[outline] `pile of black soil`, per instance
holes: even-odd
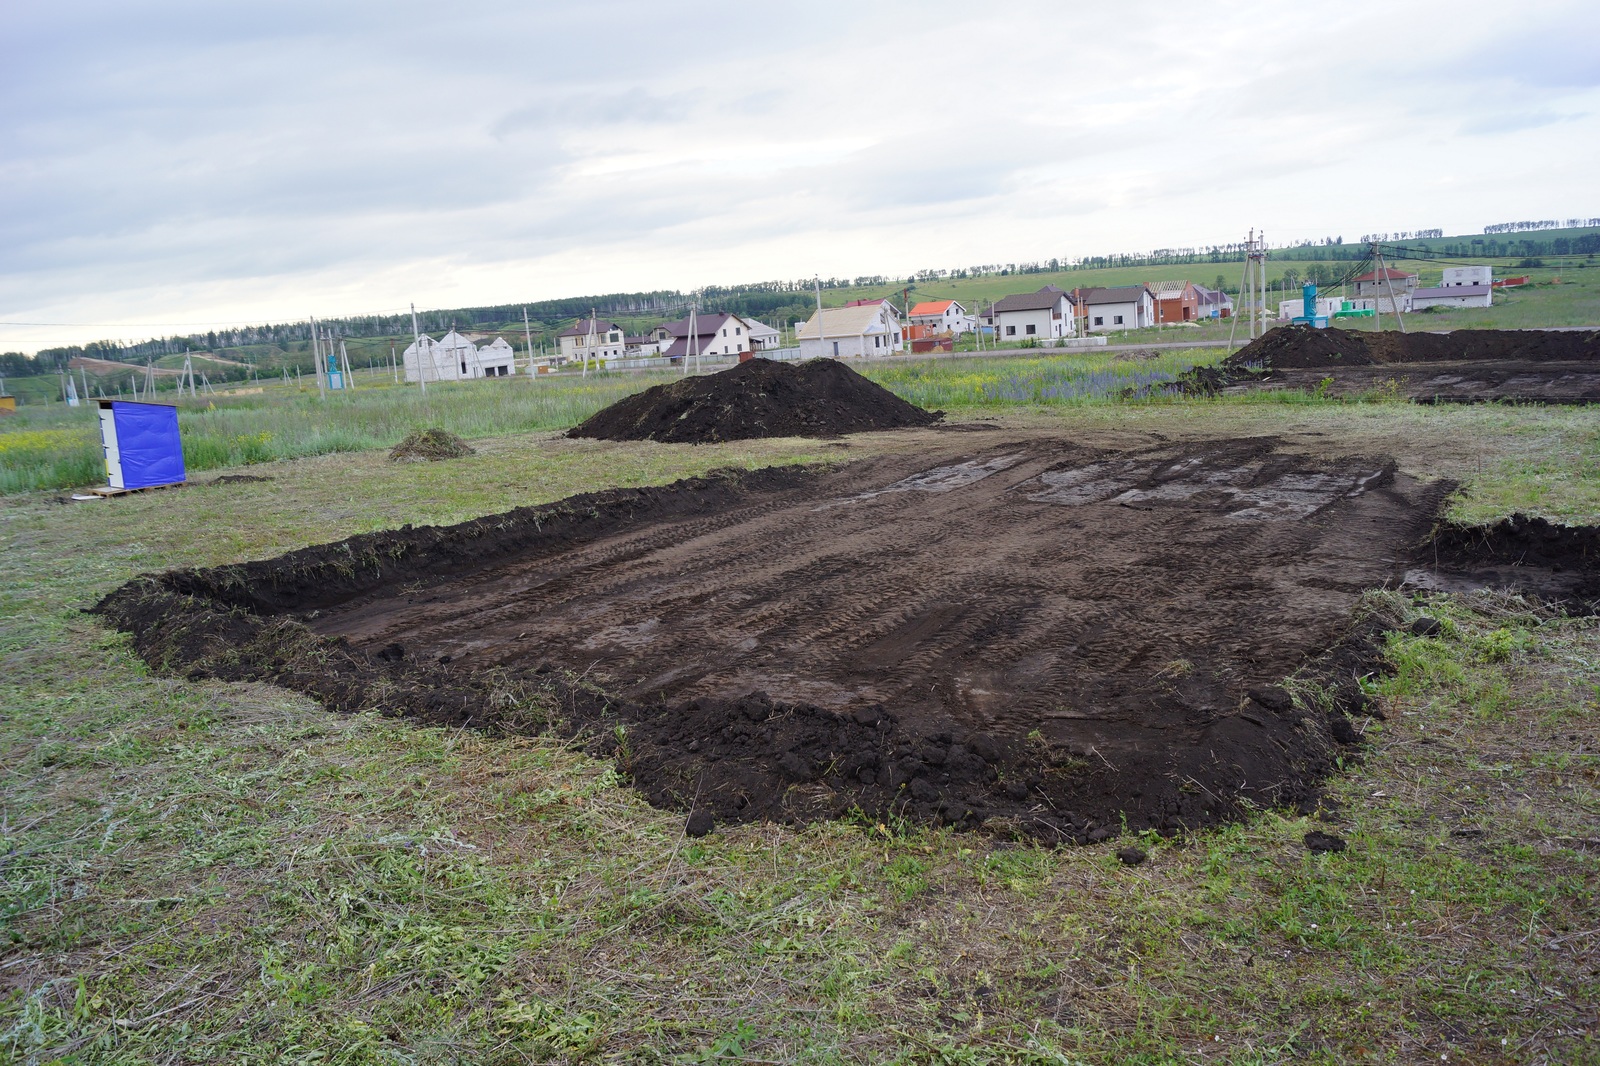
[[[1189,395],[1216,395],[1227,389],[1260,386],[1315,389],[1332,397],[1385,391],[1424,403],[1506,401],[1592,404],[1600,397],[1600,331],[1459,330],[1446,333],[1383,331],[1285,326],[1270,331],[1215,366],[1194,368],[1168,387]]]
[[[569,431],[568,436],[624,441],[641,440],[692,444],[774,437],[834,437],[857,432],[926,426],[941,420],[943,412],[928,412],[900,398],[834,359],[817,359],[796,365],[756,358],[714,375],[689,377],[667,385],[656,386],[611,405]]]
[[[459,458],[472,455],[476,452],[461,438],[441,428],[433,428],[411,433],[390,452],[389,458],[393,461],[435,461]]]

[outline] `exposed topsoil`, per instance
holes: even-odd
[[[1175,387],[1188,393],[1212,395],[1236,388],[1303,388],[1334,396],[1389,393],[1424,403],[1506,401],[1557,403],[1600,403],[1600,331],[1462,330],[1445,333],[1364,332],[1352,329],[1285,326],[1275,328],[1214,367],[1197,368],[1181,377]]]
[[[389,459],[393,461],[437,461],[463,457],[475,454],[474,449],[458,436],[439,427],[411,433],[390,451]]]
[[[121,587],[98,606],[152,665],[200,677],[277,681],[345,712],[371,708],[429,723],[517,732],[558,728],[610,756],[652,802],[724,821],[901,816],[1062,841],[1100,840],[1128,826],[1174,832],[1231,817],[1250,806],[1306,803],[1340,752],[1359,741],[1360,676],[1379,668],[1381,623],[1351,615],[1362,590],[1492,559],[1529,568],[1531,539],[1545,562],[1594,575],[1594,535],[1533,527],[1429,537],[1449,485],[1417,483],[1380,456],[1315,461],[1264,439],[1244,439],[1109,454],[1053,440],[869,460],[836,469],[782,468],[593,494],[449,527],[403,528],[236,566],[146,576]]]
[[[669,443],[702,443],[770,437],[832,437],[858,432],[930,425],[942,418],[942,412],[929,412],[902,399],[834,359],[815,359],[797,365],[755,358],[718,373],[656,386],[612,404],[569,431],[569,436],[625,441],[652,440]]]

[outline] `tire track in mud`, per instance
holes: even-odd
[[[341,707],[389,700],[431,721],[494,726],[502,720],[474,693],[492,684],[552,684],[571,728],[626,722],[630,738],[624,768],[654,803],[683,804],[698,794],[717,818],[811,818],[861,812],[1005,827],[1054,839],[1089,839],[1117,819],[1170,831],[1231,816],[1238,802],[1291,802],[1310,794],[1338,747],[1323,711],[1296,706],[1274,687],[1344,637],[1360,590],[1400,580],[1452,486],[1419,484],[1381,457],[1314,461],[1263,439],[1157,445],[1113,455],[1049,438],[977,443],[971,437],[845,467],[635,490],[559,511],[546,541],[505,522],[508,547],[453,577],[434,555],[471,548],[448,530],[428,534],[439,546],[337,603],[327,595],[296,617],[318,638],[332,641],[346,681],[304,680]],[[210,666],[224,676],[302,677],[305,671],[267,656],[267,666]],[[210,578],[175,574],[169,587],[198,595]],[[560,680],[578,675],[600,683],[603,694]]]

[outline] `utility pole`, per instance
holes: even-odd
[[[1376,281],[1381,277],[1388,290],[1391,301],[1391,308],[1402,333],[1406,333],[1406,328],[1400,306],[1395,295],[1391,279],[1379,243],[1375,241],[1371,246],[1375,263],[1374,284],[1375,294],[1374,298],[1375,322],[1377,318],[1377,311]]]
[[[580,376],[580,378],[586,378],[589,355],[595,344],[597,336],[595,316],[596,311],[592,307],[588,325],[588,331],[585,337],[585,348]]]
[[[529,358],[527,370],[531,376],[534,372],[534,363],[533,352],[531,342],[531,328],[526,307],[524,307],[523,311],[525,326],[525,340],[526,350]],[[514,358],[513,361],[513,374],[517,373]]]
[[[414,302],[411,305],[411,314],[413,322],[414,346],[416,353],[420,393],[425,397],[426,393],[425,376],[423,369],[423,347],[420,343],[420,336]]]
[[[817,309],[819,352],[819,357],[825,357],[827,353],[825,339],[824,318],[822,300],[820,290],[820,275],[814,275]]]
[[[324,370],[321,353],[318,332],[314,317],[310,317],[311,341],[313,359],[319,391],[319,398],[325,398],[326,394],[324,379]]]

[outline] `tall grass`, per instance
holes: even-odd
[[[1170,381],[1197,364],[1215,362],[1223,356],[1223,349],[1186,349],[1135,360],[1116,354],[1079,354],[1021,358],[986,358],[924,361],[902,364],[868,364],[861,372],[905,399],[927,408],[1029,404],[1058,405],[1113,401],[1128,389]]]
[[[178,411],[186,468],[193,472],[306,456],[391,447],[414,429],[439,426],[468,439],[569,427],[623,397],[674,375],[595,374],[586,379],[517,379],[434,384],[424,398],[415,387],[370,386],[320,399],[314,390],[269,388],[258,394],[198,402],[185,400]],[[0,494],[103,483],[105,474],[94,407],[26,406],[0,423]]]
[[[414,386],[370,385],[322,399],[310,388],[269,386],[257,394],[181,402],[179,413],[186,467],[193,472],[316,455],[391,447],[414,429],[438,426],[469,439],[569,427],[623,397],[656,383],[678,379],[676,374],[599,373],[588,378],[515,379],[435,384],[424,397]],[[1167,381],[1197,363],[1221,358],[1219,350],[1187,350],[1138,360],[1111,354],[1074,354],[1018,358],[984,358],[865,364],[857,369],[909,401],[928,408],[1109,402],[1129,388]],[[29,406],[0,423],[0,494],[81,486],[105,480],[94,407]]]

